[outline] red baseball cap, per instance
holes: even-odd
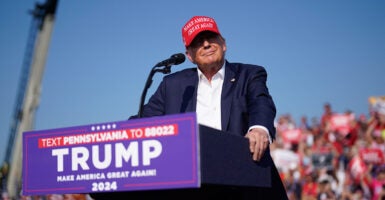
[[[214,19],[210,17],[204,16],[194,16],[183,26],[182,30],[182,34],[183,42],[186,47],[190,45],[190,44],[193,40],[200,32],[205,31],[210,31],[216,33],[220,35],[217,25]]]

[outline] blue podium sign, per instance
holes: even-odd
[[[47,130],[29,131],[23,133],[23,177],[22,191],[24,195],[83,193],[89,193],[123,191],[152,190],[172,188],[196,188],[200,187],[199,137],[195,112],[183,114],[146,118],[62,128]]]

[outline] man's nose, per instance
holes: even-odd
[[[202,44],[205,49],[210,48],[210,42],[206,39],[204,39],[203,42],[203,44]]]

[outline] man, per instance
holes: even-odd
[[[198,67],[183,70],[172,74],[165,77],[154,94],[143,108],[142,116],[147,117],[196,111],[198,123],[227,132],[244,136],[249,139],[249,146],[252,157],[257,163],[264,156],[269,158],[272,171],[272,189],[261,188],[259,196],[272,195],[270,199],[287,199],[286,194],[277,171],[270,157],[269,145],[275,137],[274,119],[276,114],[275,106],[266,84],[267,74],[264,68],[260,66],[229,62],[224,58],[227,48],[225,39],[221,35],[214,19],[206,16],[195,16],[188,21],[182,29],[182,36],[186,51],[187,58]]]
[[[276,111],[275,106],[266,86],[266,73],[265,69],[259,66],[229,63],[225,59],[225,53],[227,49],[225,40],[220,33],[213,18],[196,16],[187,22],[182,31],[183,40],[186,48],[186,55],[191,62],[197,65],[197,68],[191,68],[166,76],[155,93],[144,107],[142,116],[147,117],[187,112],[196,111],[198,123],[222,130],[242,135],[246,134],[250,141],[250,151],[253,152],[253,160],[259,160],[267,148],[269,140],[273,139],[275,135],[274,120]]]
[[[220,33],[214,19],[204,16],[195,16],[188,21],[182,29],[182,35],[188,59],[198,67],[183,70],[166,76],[148,102],[143,108],[142,117],[148,117],[190,112],[196,112],[199,124],[211,127],[230,134],[236,134],[248,138],[251,155],[255,162],[264,161],[270,166],[272,180],[259,180],[263,182],[272,182],[272,188],[247,188],[242,190],[230,187],[202,187],[202,193],[193,189],[180,191],[159,191],[159,194],[172,198],[180,199],[180,195],[186,195],[191,198],[202,199],[216,198],[224,196],[228,199],[272,199],[282,200],[287,199],[286,193],[276,168],[270,156],[269,145],[275,137],[274,119],[276,112],[274,103],[266,85],[267,74],[264,68],[260,66],[237,63],[230,63],[225,60],[225,53],[227,49],[225,40]],[[129,196],[142,197],[146,194],[148,198],[156,197],[148,193],[133,194]]]

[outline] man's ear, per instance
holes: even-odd
[[[227,48],[226,41],[222,36],[222,40],[223,44],[222,43],[223,48],[222,46],[224,52],[226,52]]]
[[[189,51],[189,50],[186,49],[185,55],[186,53],[187,57],[190,61],[191,62],[194,64],[196,63],[194,62],[192,57]]]

